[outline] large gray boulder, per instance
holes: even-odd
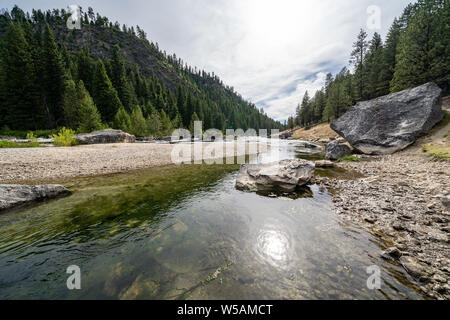
[[[18,185],[0,185],[0,211],[9,209],[29,203],[58,197],[70,194],[70,191],[64,187],[60,185],[40,185],[36,186]]]
[[[133,143],[136,141],[136,137],[130,134],[124,132],[120,130],[107,129],[107,130],[96,131],[91,133],[85,134],[81,134],[74,136],[75,140],[82,144],[96,144],[119,143]]]
[[[342,144],[338,142],[334,141],[333,141],[326,146],[325,153],[325,159],[332,160],[339,160],[340,158],[348,156],[352,154],[350,147],[345,144]]]
[[[254,192],[275,189],[285,192],[291,192],[295,191],[297,187],[307,184],[313,176],[315,168],[315,163],[304,160],[296,159],[294,160],[285,160],[275,163],[255,165],[246,164],[241,166],[241,169],[237,179],[236,186],[237,188]]]
[[[356,149],[366,154],[376,155],[391,154],[404,149],[415,142],[419,137],[428,133],[443,117],[443,112],[441,106],[441,96],[442,90],[434,83],[428,83],[421,86],[360,103],[355,106],[339,119],[332,123],[331,128],[343,137]]]

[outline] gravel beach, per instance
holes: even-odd
[[[173,148],[177,145],[163,144],[145,144],[141,143],[127,144],[118,144],[87,145],[74,147],[56,147],[13,149],[0,149],[0,184],[8,184],[13,183],[20,184],[32,181],[49,181],[76,177],[108,174],[168,165],[172,165],[171,155]],[[211,143],[202,143],[203,148],[213,147]],[[246,152],[249,152],[250,144],[246,144]],[[239,154],[235,150],[235,155]]]
[[[409,149],[393,155],[365,157],[365,161],[352,163],[340,163],[340,167],[357,170],[366,177],[354,180],[344,180],[316,177],[316,182],[323,187],[333,190],[333,200],[336,212],[341,219],[351,221],[384,240],[386,247],[383,258],[392,260],[403,266],[407,272],[417,279],[423,292],[433,299],[450,299],[450,166],[448,160],[436,160],[422,152],[420,146],[423,140]]]

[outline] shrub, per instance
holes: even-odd
[[[436,147],[431,144],[425,144],[423,145],[422,146],[422,151],[425,153],[427,153],[436,159],[450,159],[450,154],[448,151],[448,149],[441,149]]]
[[[72,129],[63,128],[55,135],[53,135],[54,141],[54,145],[57,146],[65,146],[65,147],[77,145],[77,143],[75,139],[74,140],[75,133]]]
[[[37,138],[34,134],[33,132],[28,132],[26,138],[26,139],[31,141],[32,142],[37,142]]]

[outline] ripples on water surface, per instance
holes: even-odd
[[[386,299],[421,298],[401,268],[382,260],[379,240],[350,225],[344,225],[332,211],[331,197],[327,192],[312,184],[310,192],[295,200],[288,198],[271,198],[239,191],[234,188],[238,166],[185,166],[158,168],[123,174],[90,178],[80,178],[68,183],[74,192],[72,196],[18,211],[0,215],[0,299],[30,299],[226,299]],[[79,265],[82,273],[82,291],[70,291],[66,289],[66,268],[70,265]],[[366,284],[368,276],[366,268],[376,264],[382,268],[382,290],[368,290]],[[302,150],[294,143],[283,142],[280,148],[282,158],[304,157]],[[262,155],[258,161],[271,161],[270,157]]]

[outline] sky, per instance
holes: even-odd
[[[412,0],[203,0],[98,0],[94,1],[72,0],[68,2],[59,0],[21,1],[2,0],[0,7],[10,9],[16,4],[24,10],[62,8],[76,4],[87,10],[89,6],[111,20],[130,26],[138,25],[147,32],[149,40],[158,43],[160,48],[170,54],[174,53],[190,65],[215,73],[228,85],[232,87],[246,99],[254,103],[274,119],[284,121],[294,113],[306,90],[312,95],[323,86],[326,74],[330,72],[336,75],[348,63],[352,45],[360,29],[364,28],[371,37],[376,30],[384,39],[393,21]]]

